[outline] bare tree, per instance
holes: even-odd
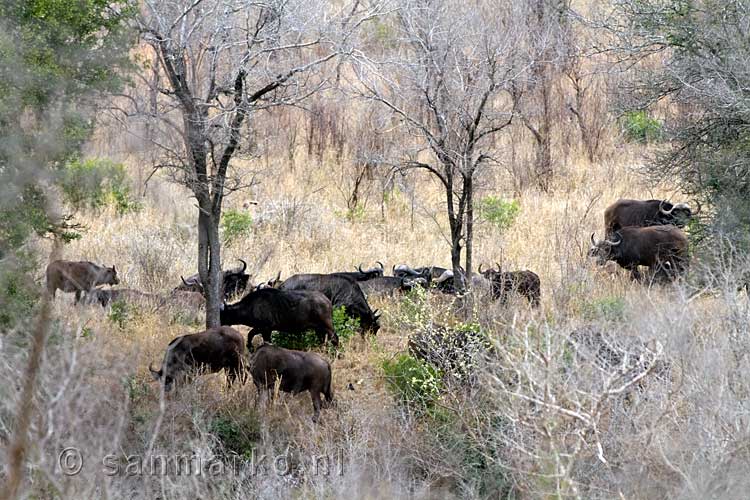
[[[400,170],[423,169],[431,173],[443,185],[450,232],[451,258],[456,288],[462,291],[465,287],[461,263],[462,247],[466,248],[465,273],[472,275],[473,201],[476,180],[483,168],[492,163],[494,155],[492,138],[511,124],[514,114],[511,84],[525,72],[515,47],[520,32],[519,11],[525,6],[479,1],[471,9],[456,1],[399,0],[392,20],[391,43],[382,44],[390,53],[358,53],[356,68],[359,96],[382,104],[400,120],[405,134],[410,134],[413,139],[392,162]]]
[[[252,139],[252,128],[259,125],[249,122],[257,111],[274,107],[297,105],[311,94],[327,86],[326,65],[344,52],[349,33],[373,12],[365,10],[363,16],[358,2],[344,9],[321,0],[273,0],[258,3],[238,0],[191,0],[158,2],[147,0],[139,23],[143,38],[154,50],[156,64],[162,71],[151,80],[141,82],[147,86],[157,85],[159,104],[148,107],[149,119],[157,120],[162,132],[155,140],[163,158],[157,167],[167,169],[175,180],[187,186],[197,199],[199,236],[198,247],[198,271],[205,286],[207,302],[206,325],[210,327],[219,324],[220,256],[219,226],[223,199],[228,194],[253,183],[230,169],[232,160],[241,153],[243,140]],[[135,114],[143,115],[138,99],[131,96],[130,100],[136,107]]]

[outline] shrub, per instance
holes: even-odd
[[[132,199],[124,165],[104,159],[95,159],[73,160],[65,165],[60,176],[60,184],[64,200],[76,210],[87,208],[99,208],[106,205],[114,206],[119,214],[140,210],[141,205]]]
[[[360,319],[351,317],[347,314],[344,306],[341,305],[333,308],[333,326],[341,345],[353,337],[356,333],[360,331]]]
[[[590,320],[595,319],[602,319],[612,321],[618,321],[624,319],[625,309],[625,303],[623,299],[619,297],[605,297],[600,299],[596,299],[585,303],[583,307],[583,317]]]
[[[261,436],[260,431],[260,421],[254,411],[237,415],[218,415],[209,423],[209,430],[222,444],[224,450],[238,455],[244,458],[250,458],[255,447]]]
[[[382,368],[388,385],[401,404],[424,409],[431,407],[438,398],[442,388],[441,374],[439,370],[429,364],[410,355],[404,353],[392,360],[388,359],[383,361]]]
[[[317,334],[310,329],[302,334],[292,334],[284,332],[273,331],[272,334],[271,343],[275,345],[289,349],[300,350],[308,350],[320,346]]]
[[[126,323],[130,317],[130,313],[128,305],[123,301],[116,301],[112,303],[108,315],[108,319],[113,323],[117,325],[120,329],[124,329]]]
[[[297,334],[291,334],[276,331],[272,332],[272,344],[289,349],[302,350],[308,350],[321,346],[317,335],[313,330],[308,330],[301,335]],[[360,324],[359,319],[348,316],[343,305],[333,308],[333,323],[334,329],[339,339],[339,349],[360,330]]]
[[[412,355],[428,363],[434,367],[448,379],[452,379],[462,383],[473,383],[476,378],[476,373],[481,357],[491,349],[491,342],[478,323],[463,323],[451,328],[435,325],[428,325],[418,331],[409,338],[409,350]]]
[[[223,235],[224,243],[228,245],[230,244],[240,237],[249,235],[252,229],[253,223],[252,217],[248,214],[240,211],[230,209],[225,211],[222,215],[221,224],[221,228]]]
[[[661,140],[663,134],[662,125],[658,120],[649,116],[647,112],[643,110],[631,111],[626,113],[623,118],[622,126],[627,139],[632,142],[647,143],[652,143]]]
[[[33,308],[39,299],[39,287],[34,283],[33,274],[36,269],[36,261],[28,254],[18,254],[7,258],[0,269],[0,319],[0,330],[8,330],[14,327],[17,322],[31,317]]]
[[[498,197],[488,196],[481,200],[478,207],[479,217],[495,226],[500,230],[505,230],[513,224],[520,211],[520,203],[516,200],[506,201]]]

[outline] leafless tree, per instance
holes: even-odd
[[[355,69],[359,96],[385,106],[401,123],[403,133],[411,136],[405,147],[392,161],[398,170],[425,169],[443,185],[450,232],[451,258],[457,290],[465,289],[464,274],[461,269],[461,251],[466,246],[465,272],[468,276],[472,273],[473,203],[475,181],[484,168],[492,163],[495,154],[492,138],[511,124],[515,111],[511,94],[512,83],[527,71],[515,47],[522,30],[519,11],[525,6],[478,1],[468,9],[463,3],[450,1],[400,0],[388,28],[389,43],[382,43],[383,53],[371,51],[357,53]],[[362,47],[375,45],[363,42]]]
[[[243,140],[251,144],[253,127],[260,127],[251,121],[257,111],[280,106],[294,106],[329,84],[326,75],[331,63],[346,51],[350,33],[372,15],[377,8],[363,8],[357,0],[351,5],[334,5],[321,0],[271,0],[267,2],[250,2],[238,0],[192,0],[156,1],[146,0],[139,21],[143,40],[154,50],[156,66],[161,69],[140,82],[147,88],[156,85],[158,104],[141,107],[138,98],[131,95],[129,101],[135,108],[127,112],[157,121],[162,134],[150,134],[160,151],[161,162],[156,167],[168,170],[174,179],[188,187],[197,200],[199,236],[198,249],[198,271],[205,286],[207,302],[206,324],[210,327],[219,324],[220,256],[219,226],[223,199],[228,194],[251,184],[254,180],[242,177],[231,168],[231,161],[243,152]]]

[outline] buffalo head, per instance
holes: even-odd
[[[690,206],[686,203],[681,203],[673,204],[663,200],[659,203],[659,222],[665,225],[671,224],[681,228],[685,226],[690,220],[694,216],[700,213],[701,209],[701,204],[696,202],[698,208],[695,213],[692,211]]]
[[[608,240],[596,241],[594,232],[591,235],[591,246],[587,256],[591,257],[595,257],[598,265],[604,265],[609,260],[613,260],[617,255],[619,248],[619,246],[622,242],[622,237],[616,233],[617,240]]]

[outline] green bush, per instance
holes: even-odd
[[[506,201],[498,197],[488,196],[479,201],[478,207],[479,217],[495,226],[500,230],[505,230],[513,224],[520,212],[520,203],[516,200]]]
[[[8,257],[0,269],[0,317],[0,331],[6,331],[12,329],[19,321],[23,321],[31,317],[33,308],[39,299],[39,288],[34,282],[33,277],[36,261],[28,254],[20,254]]]
[[[643,143],[651,143],[660,141],[663,135],[662,125],[660,121],[649,116],[647,112],[643,110],[631,111],[626,113],[623,118],[622,124],[625,135],[628,141]]]
[[[476,322],[458,324],[450,328],[433,324],[425,325],[409,337],[409,350],[412,355],[436,368],[443,376],[445,381],[452,380],[461,383],[474,383],[477,379],[477,370],[482,357],[491,350],[492,346],[491,340]]]
[[[248,412],[234,415],[218,415],[210,422],[209,431],[221,442],[225,452],[235,453],[244,458],[251,458],[253,450],[260,439],[260,422],[255,412]]]
[[[247,213],[231,209],[228,209],[222,214],[221,227],[224,243],[229,245],[240,237],[249,235],[252,229],[253,223],[252,217]]]
[[[291,334],[276,331],[272,332],[272,344],[289,349],[302,350],[308,350],[321,346],[317,335],[313,330],[308,330],[301,335],[297,334]],[[334,329],[339,339],[339,349],[360,330],[360,322],[358,318],[352,318],[348,316],[343,305],[333,308],[333,323]]]
[[[389,388],[399,400],[401,404],[422,409],[430,408],[438,398],[442,389],[442,376],[439,370],[429,364],[404,353],[392,360],[388,359],[383,361],[382,368]]]
[[[600,299],[596,299],[585,303],[583,307],[583,317],[589,320],[602,319],[612,321],[619,321],[623,319],[625,314],[625,303],[623,299],[619,297],[605,297]]]
[[[108,319],[113,323],[117,325],[120,329],[124,329],[126,323],[130,318],[130,313],[128,305],[123,301],[116,301],[112,302],[110,310],[108,314]]]
[[[94,159],[74,160],[67,163],[60,175],[60,184],[64,200],[72,207],[77,210],[88,208],[98,208],[108,205],[115,207],[119,214],[141,210],[141,205],[133,200],[124,165],[104,159]]]

